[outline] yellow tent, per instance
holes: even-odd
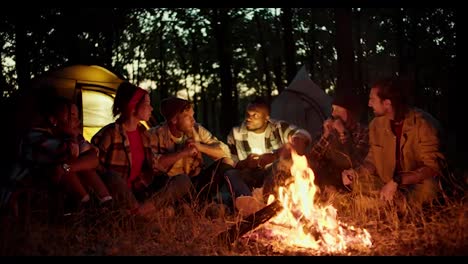
[[[76,103],[80,110],[81,117],[83,124],[83,135],[88,141],[100,129],[104,126],[114,121],[112,113],[112,106],[117,87],[124,81],[115,74],[105,68],[94,65],[74,65],[47,72],[33,80],[33,88],[50,87],[54,89],[58,94],[71,99]]]

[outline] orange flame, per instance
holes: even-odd
[[[346,251],[349,245],[368,247],[372,246],[371,237],[367,230],[363,229],[355,228],[337,220],[337,211],[331,204],[323,207],[314,204],[314,197],[317,189],[314,183],[314,172],[308,167],[306,157],[297,155],[293,150],[292,155],[293,163],[291,169],[293,180],[284,187],[279,187],[278,198],[284,208],[276,216],[263,225],[262,229],[265,229],[270,237],[269,243],[275,242],[274,247],[280,249],[292,249],[302,248],[311,249],[320,252],[333,253]],[[274,201],[275,197],[270,194],[268,204]],[[252,235],[255,235],[256,229]]]

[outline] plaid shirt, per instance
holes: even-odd
[[[283,144],[288,142],[289,136],[300,134],[310,139],[310,134],[305,130],[281,120],[272,120],[270,119],[267,124],[267,127],[265,131],[265,146],[267,153],[272,152],[280,148]],[[251,148],[248,142],[248,131],[244,121],[241,126],[233,127],[227,138],[227,143],[231,153],[231,158],[236,162],[246,159],[248,155],[252,153]]]
[[[173,176],[181,174],[186,174],[191,177],[197,176],[204,167],[202,155],[200,152],[194,157],[186,157],[178,160],[168,169],[158,166],[160,157],[166,154],[178,152],[185,147],[185,142],[188,138],[188,136],[184,134],[180,139],[176,139],[171,133],[168,124],[164,123],[149,130],[151,136],[151,146],[153,151],[154,163],[157,171],[167,174],[169,176]],[[193,129],[193,136],[190,137],[197,142],[213,146],[219,146],[225,154],[224,156],[218,158],[230,157],[229,150],[226,144],[220,141],[210,132],[200,124],[196,123]]]
[[[330,133],[328,138],[326,138],[322,135],[317,142],[313,144],[312,148],[310,152],[309,158],[319,163],[324,158],[326,153],[334,146],[338,147],[343,153],[350,157],[352,163],[352,167],[355,167],[361,163],[362,163],[367,154],[369,150],[369,132],[368,127],[360,123],[356,123],[356,124],[351,130],[351,137],[343,144],[339,141],[338,137],[334,131]]]
[[[40,166],[41,165],[58,164],[62,163],[71,158],[70,155],[70,145],[72,142],[72,137],[58,137],[52,134],[52,133],[49,129],[39,128],[33,128],[26,136],[22,143],[22,157],[23,161]]]
[[[31,172],[39,171],[65,162],[71,158],[70,144],[73,142],[71,137],[59,137],[53,134],[50,129],[42,128],[32,128],[21,141],[19,158],[8,170],[8,176],[2,179],[0,191],[0,207],[5,205],[9,200],[12,194],[16,189],[18,184],[27,176],[32,176]]]
[[[130,176],[132,156],[131,155],[128,137],[120,123],[114,122],[102,128],[98,133],[94,135],[91,141],[98,148],[100,164],[98,168],[99,173],[104,174],[109,171],[117,174],[127,181]],[[148,132],[142,124],[139,124],[137,128],[140,132],[144,150],[144,154],[145,160],[142,167],[142,173],[139,178],[149,185],[153,178],[153,173],[152,152],[150,146],[150,140]]]

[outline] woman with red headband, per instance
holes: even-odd
[[[148,186],[153,183],[153,174],[152,155],[149,136],[146,128],[140,121],[148,121],[151,115],[153,109],[150,103],[150,98],[147,91],[128,82],[124,82],[118,88],[114,102],[112,111],[116,121],[102,128],[91,140],[94,145],[98,147],[100,164],[99,171],[111,191],[116,202],[129,208],[135,213],[143,215],[154,209],[154,205],[141,199],[137,199],[146,188]]]

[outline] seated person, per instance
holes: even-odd
[[[152,152],[150,146],[150,136],[146,128],[141,122],[149,120],[152,112],[152,108],[149,95],[147,91],[128,82],[124,82],[119,85],[116,93],[112,110],[114,117],[117,117],[116,121],[103,127],[99,132],[94,135],[91,141],[99,150],[99,164],[98,171],[110,189],[114,198],[120,207],[128,208],[131,213],[142,216],[146,216],[156,209],[154,203],[148,199],[156,192],[163,189],[166,183],[163,179],[154,177],[154,168]]]
[[[227,143],[229,147],[233,161],[235,162],[235,170],[228,171],[227,174],[231,177],[235,175],[243,180],[252,191],[255,188],[263,188],[263,199],[267,198],[269,194],[273,194],[276,187],[283,184],[285,179],[290,176],[290,164],[286,160],[290,146],[300,155],[305,154],[306,149],[311,140],[310,134],[306,131],[284,121],[278,121],[270,119],[270,107],[268,103],[261,98],[256,98],[247,105],[244,122],[239,126],[233,127],[227,138]],[[286,164],[280,161],[286,161]],[[271,165],[275,162],[275,166]]]
[[[368,130],[367,126],[358,122],[360,114],[360,110],[358,98],[352,94],[340,94],[335,96],[332,105],[332,119],[325,120],[323,124],[323,132],[318,140],[312,146],[311,150],[307,155],[310,164],[315,174],[315,183],[319,186],[321,190],[346,190],[341,179],[341,171],[354,167],[359,166],[364,159],[368,152],[369,147],[368,142]]]
[[[194,112],[192,103],[186,100],[174,97],[164,99],[161,103],[161,113],[164,117],[166,121],[160,125],[150,129],[151,139],[151,144],[155,158],[154,162],[160,174],[172,178],[178,176],[185,177],[193,186],[196,192],[195,196],[199,202],[209,201],[216,195],[224,183],[231,187],[231,196],[237,196],[246,191],[237,189],[237,185],[227,181],[224,175],[225,170],[232,169],[232,161],[230,158],[228,147],[214,136],[205,128],[194,120]],[[215,161],[210,166],[206,167],[202,155],[205,155]]]
[[[41,120],[33,127],[22,141],[19,165],[24,167],[20,170],[24,173],[16,180],[29,181],[35,187],[37,183],[55,188],[63,189],[74,198],[78,207],[90,201],[90,190],[94,191],[101,203],[106,203],[112,200],[108,190],[97,173],[96,168],[98,164],[97,151],[86,142],[82,136],[77,106],[66,98],[53,96],[50,101],[46,101],[40,112]]]
[[[369,126],[369,139],[370,149],[363,163],[359,166],[342,172],[343,184],[352,186],[353,192],[367,194],[378,193],[379,198],[383,201],[392,202],[396,199],[401,204],[420,207],[423,203],[429,203],[435,200],[441,192],[440,184],[440,177],[443,177],[442,166],[445,162],[445,158],[441,151],[440,130],[440,123],[429,114],[419,109],[410,106],[406,92],[411,90],[407,83],[397,78],[390,78],[379,81],[371,87],[368,104],[373,110],[375,116]]]

